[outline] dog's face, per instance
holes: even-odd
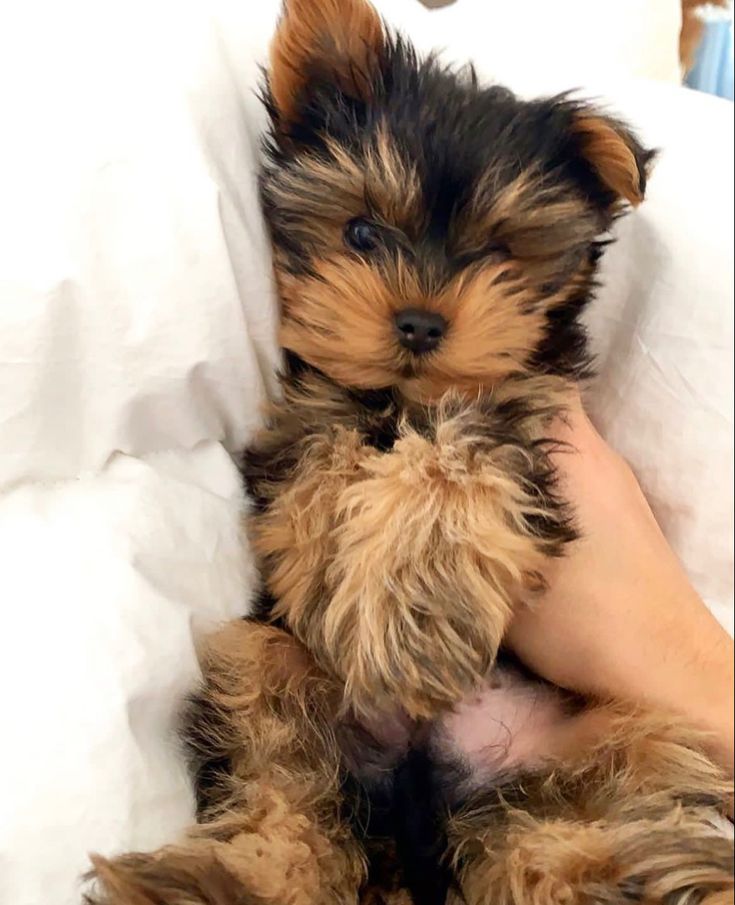
[[[574,375],[585,365],[584,340],[576,318],[588,297],[598,255],[596,242],[622,208],[642,200],[649,156],[625,127],[588,107],[562,99],[523,103],[503,88],[479,88],[471,73],[451,73],[432,60],[420,62],[405,42],[387,36],[375,11],[363,0],[288,0],[272,46],[266,98],[272,120],[269,159],[262,181],[264,205],[272,233],[282,314],[281,344],[341,384],[363,389],[396,386],[410,398],[432,400],[450,388],[475,391],[514,373],[540,368]]]

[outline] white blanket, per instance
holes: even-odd
[[[154,846],[173,837],[192,818],[192,797],[174,731],[176,709],[198,676],[193,642],[198,631],[246,610],[252,569],[238,533],[243,502],[233,458],[252,432],[277,357],[268,249],[257,205],[255,175],[262,114],[253,90],[276,12],[276,2],[86,4],[78,0],[60,5],[17,4],[0,28],[0,82],[4,91],[0,164],[0,582],[3,604],[0,878],[0,905],[76,904],[87,852]],[[607,258],[605,289],[591,315],[601,373],[590,401],[599,423],[637,469],[669,536],[703,595],[725,624],[732,625],[732,111],[725,103],[653,83],[597,85],[605,72],[583,72],[578,81],[608,95],[663,152],[646,205],[619,228],[620,241]],[[426,12],[406,0],[381,4],[425,46],[436,39]],[[550,72],[495,72],[488,59],[479,68],[528,92],[563,88]],[[481,26],[479,11],[446,31],[447,54],[459,59],[482,46],[461,41]]]

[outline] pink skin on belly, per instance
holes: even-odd
[[[570,715],[561,694],[553,688],[527,679],[512,671],[496,669],[482,688],[462,702],[455,710],[440,721],[439,743],[444,750],[459,755],[472,774],[489,778],[497,773],[532,767],[539,764],[545,756],[557,750],[563,744],[577,718]]]
[[[564,693],[553,687],[526,677],[513,668],[497,667],[480,688],[432,725],[414,723],[398,710],[360,722],[363,737],[346,735],[345,753],[352,768],[367,780],[395,767],[411,746],[422,746],[428,742],[437,762],[459,762],[467,771],[470,783],[489,783],[498,774],[533,769],[549,756],[560,755],[589,739],[596,719],[591,711],[575,712]],[[372,738],[369,749],[365,747],[365,737]]]

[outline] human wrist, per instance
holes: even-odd
[[[710,753],[732,778],[735,773],[734,767],[735,753],[735,700],[733,662],[734,652],[733,641],[722,629],[709,650],[707,662],[702,669],[702,675],[708,678],[705,688],[696,687],[685,700],[687,714],[694,724],[699,725],[711,736]]]
[[[671,619],[659,626],[655,647],[661,654],[661,661],[643,662],[640,675],[629,688],[631,698],[637,702],[667,710],[708,735],[709,739],[706,745],[711,756],[732,776],[733,772],[734,740],[733,641],[712,615],[694,591],[690,590],[686,599],[671,607]]]

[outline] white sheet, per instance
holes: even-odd
[[[191,818],[192,800],[172,729],[176,706],[197,677],[193,631],[244,610],[250,585],[250,563],[237,538],[242,501],[230,454],[241,448],[255,423],[276,354],[267,244],[257,209],[254,170],[262,114],[252,91],[276,10],[276,2],[187,4],[133,1],[117,8],[73,0],[63,5],[17,4],[0,28],[0,82],[4,87],[0,179],[0,586],[4,607],[0,672],[4,728],[0,753],[0,904],[63,905],[78,901],[76,879],[91,848],[107,852],[169,840]],[[626,223],[607,266],[608,285],[592,315],[603,370],[592,404],[608,434],[633,461],[693,578],[725,623],[732,620],[732,268],[731,111],[722,104],[666,87],[615,82],[620,107],[644,124],[651,140],[669,147],[651,186],[651,202]],[[393,19],[411,24],[423,46],[430,42],[429,14],[407,0],[383,0]],[[535,86],[526,63],[504,76],[524,91],[551,89],[553,72],[537,72]],[[449,54],[461,59],[468,30],[458,26],[445,35]],[[484,25],[477,11],[468,24],[474,34]]]
[[[420,43],[425,47],[463,47],[460,59],[473,58],[492,70],[493,77],[521,89],[525,80],[556,82],[564,89],[602,79],[614,80],[632,77],[677,83],[681,81],[679,57],[679,35],[681,24],[681,4],[667,0],[597,0],[591,5],[588,0],[525,0],[521,3],[504,0],[456,0],[452,4],[434,11],[421,24]],[[392,20],[395,15],[392,0],[381,0],[375,4]],[[414,17],[413,9],[404,9],[405,1],[399,5],[401,18]]]
[[[209,441],[189,451],[180,450],[138,458],[116,454],[101,473],[72,480],[18,486],[0,497],[0,548],[3,552],[2,587],[5,606],[1,662],[3,730],[0,758],[4,778],[0,811],[0,903],[11,905],[72,902],[87,850],[160,845],[190,820],[194,802],[174,730],[179,704],[198,678],[192,633],[241,612],[251,577],[240,540],[241,494],[231,461],[220,445]]]
[[[617,226],[619,240],[606,257],[601,274],[605,288],[587,316],[598,357],[599,375],[588,398],[592,414],[607,439],[631,461],[658,519],[697,588],[721,622],[733,635],[733,153],[732,104],[675,87],[638,83],[616,88],[616,104],[637,122],[646,142],[662,149],[645,203],[637,213]],[[707,143],[706,162],[701,153]]]

